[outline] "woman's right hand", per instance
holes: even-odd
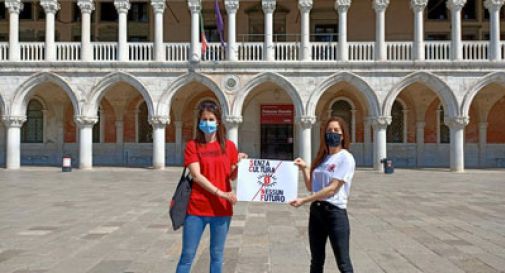
[[[297,158],[294,160],[294,164],[298,166],[300,170],[302,170],[306,168],[307,166],[306,162],[301,158]]]
[[[233,205],[237,202],[237,198],[233,191],[227,192],[219,191],[218,194],[219,197],[227,200],[228,201]]]

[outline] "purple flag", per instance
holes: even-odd
[[[215,15],[217,28],[219,34],[221,45],[224,47],[226,47],[224,39],[224,24],[223,19],[221,15],[219,4],[218,0],[215,0],[214,7],[215,11]]]

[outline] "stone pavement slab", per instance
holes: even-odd
[[[173,167],[160,171],[145,169],[108,168],[62,173],[56,168],[37,168],[25,167],[17,171],[0,170],[0,273],[149,273],[174,272],[181,249],[181,231],[172,232],[168,212],[168,201],[176,185],[181,169]],[[426,273],[505,272],[505,170],[468,170],[463,174],[457,174],[438,169],[428,170],[398,170],[392,175],[379,174],[372,170],[359,169],[354,179],[348,210],[351,223],[351,256],[356,273]],[[278,204],[237,203],[225,250],[224,272],[264,273],[308,272],[310,260],[307,231],[308,205],[297,209]],[[194,263],[193,272],[209,272],[209,236],[206,230]],[[331,250],[328,244],[326,272],[338,272]],[[301,196],[307,193],[300,187]]]

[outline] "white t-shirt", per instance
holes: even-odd
[[[327,156],[318,167],[314,169],[312,176],[312,190],[314,193],[319,191],[329,185],[335,179],[345,182],[336,194],[323,200],[343,209],[346,209],[352,181],[355,169],[355,161],[351,153],[346,150],[342,150],[335,154]]]

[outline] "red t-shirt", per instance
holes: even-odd
[[[227,140],[225,146],[225,153],[222,153],[220,143],[216,141],[204,144],[198,144],[192,139],[186,146],[185,152],[184,165],[187,166],[192,163],[199,162],[201,174],[207,178],[212,184],[224,192],[228,192],[232,190],[230,182],[231,166],[237,164],[238,160],[238,152],[235,144],[231,141]],[[189,215],[204,216],[232,216],[233,212],[231,203],[225,199],[221,198],[206,190],[197,183],[193,183],[187,212]]]

